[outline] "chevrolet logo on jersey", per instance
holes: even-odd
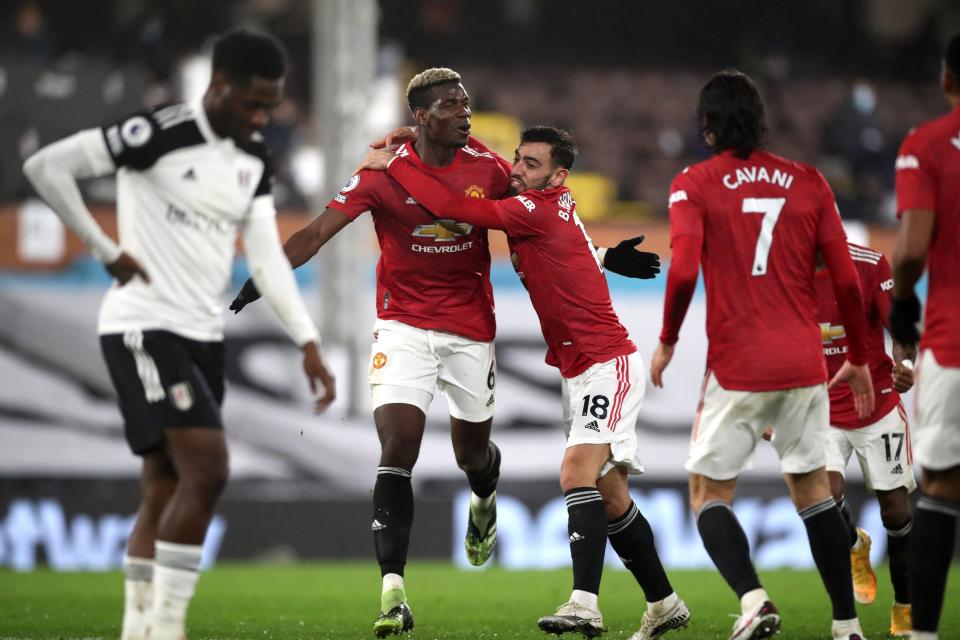
[[[845,328],[841,325],[831,325],[828,323],[820,323],[821,337],[823,344],[831,344],[833,340],[845,337]]]
[[[469,234],[472,230],[472,225],[465,223],[461,223],[448,219],[438,220],[432,224],[422,224],[417,226],[411,235],[422,238],[432,238],[437,242],[448,242]]]

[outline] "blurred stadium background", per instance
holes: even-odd
[[[137,498],[138,460],[129,454],[95,335],[98,301],[109,283],[106,273],[31,192],[20,170],[21,161],[43,144],[150,104],[198,97],[206,85],[211,40],[237,25],[267,29],[287,44],[291,61],[286,98],[264,133],[279,162],[277,197],[280,229],[286,237],[320,211],[362,156],[366,143],[409,119],[402,92],[415,71],[435,65],[457,68],[474,103],[473,134],[509,155],[524,124],[554,124],[570,129],[582,149],[571,184],[590,234],[601,245],[644,232],[647,246],[667,257],[666,197],[671,177],[685,166],[705,157],[693,116],[698,90],[711,72],[734,65],[758,79],[768,107],[773,151],[818,165],[833,186],[851,238],[888,253],[895,230],[892,162],[907,128],[947,110],[937,86],[941,44],[960,27],[960,4],[946,0],[781,0],[684,0],[674,3],[556,0],[209,0],[8,1],[0,9],[0,414],[0,567],[99,570],[118,567]],[[379,452],[365,381],[372,321],[376,243],[369,220],[359,220],[297,273],[321,327],[342,389],[336,405],[324,416],[312,416],[296,353],[263,303],[228,318],[228,392],[224,409],[231,449],[232,481],[208,537],[207,559],[370,558],[369,501]],[[504,451],[497,563],[516,568],[558,567],[569,563],[565,511],[556,479],[562,450],[559,375],[543,363],[544,347],[535,315],[497,239],[492,276],[498,308],[498,393],[493,436]],[[710,566],[687,508],[683,466],[705,355],[703,292],[696,298],[664,390],[649,388],[641,420],[648,474],[633,484],[639,504],[653,524],[665,563],[679,569]],[[414,479],[418,501],[411,556],[452,560],[461,566],[466,484],[451,455],[445,400],[436,399]],[[761,567],[812,567],[803,527],[786,494],[770,447],[760,447],[755,470],[745,475],[737,508]],[[642,283],[610,275],[615,306],[647,359],[659,333],[664,279]],[[875,501],[866,501],[858,470],[851,469],[851,497],[881,556],[884,538]],[[83,186],[98,221],[114,231],[114,183],[99,179]],[[247,277],[242,256],[235,270],[234,289]]]

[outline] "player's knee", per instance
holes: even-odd
[[[935,470],[923,469],[922,489],[924,494],[931,497],[954,502],[960,501],[960,467],[955,467],[945,470]]]
[[[560,484],[562,489],[565,493],[573,489],[579,488],[596,486],[596,476],[595,472],[591,473],[590,469],[585,469],[582,465],[566,461],[561,465],[560,478]]]
[[[160,477],[141,482],[141,503],[142,507],[152,512],[161,512],[175,491],[177,482],[175,478],[169,477]]]
[[[843,476],[841,474],[834,472],[828,472],[830,487],[830,491],[835,501],[838,503],[844,498],[845,490],[845,484]]]
[[[226,485],[229,475],[228,459],[224,456],[209,460],[205,464],[181,474],[181,483],[197,497],[205,501],[214,501],[220,496]]]
[[[419,451],[419,442],[412,441],[401,436],[395,435],[383,439],[380,466],[400,467],[408,470],[412,470],[418,457]]]
[[[476,446],[472,443],[468,446],[461,445],[454,447],[455,457],[459,468],[467,474],[477,473],[485,469],[489,460],[489,446],[484,443],[480,446]]]
[[[622,516],[628,509],[632,501],[628,494],[622,495],[618,492],[613,494],[605,494],[601,492],[608,522],[614,520]]]
[[[881,505],[881,520],[885,529],[894,531],[902,529],[908,523],[912,517],[910,507],[908,501],[902,504],[890,505]]]

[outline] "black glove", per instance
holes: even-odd
[[[913,294],[905,300],[892,299],[892,303],[889,320],[889,330],[894,340],[905,346],[911,346],[916,345],[920,337],[917,328],[921,313],[920,300]]]
[[[255,285],[252,279],[248,279],[244,284],[240,292],[232,302],[228,308],[236,313],[240,312],[246,305],[260,298],[260,294]]]
[[[656,253],[639,251],[635,249],[644,239],[643,235],[622,241],[614,247],[608,248],[604,258],[604,267],[614,273],[628,277],[642,279],[653,279],[660,271],[660,257]]]

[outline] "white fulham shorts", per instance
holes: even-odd
[[[902,403],[872,424],[858,429],[847,429],[833,426],[829,429],[826,444],[826,470],[843,474],[851,455],[855,452],[863,474],[867,489],[871,491],[889,491],[905,487],[909,493],[917,489],[913,469],[910,433]]]
[[[451,417],[471,422],[482,422],[492,417],[494,409],[496,368],[493,342],[474,341],[451,333],[417,328],[398,321],[378,319],[374,326],[375,341],[372,346],[369,376],[374,408],[391,403],[411,404],[426,412],[437,388],[446,395]]]
[[[562,390],[564,429],[567,436],[567,447],[583,444],[609,444],[611,448],[611,458],[602,468],[598,477],[602,477],[615,466],[624,466],[629,473],[639,474],[644,470],[639,456],[636,423],[645,393],[645,374],[642,359],[637,351],[590,367],[578,376],[563,379]]]
[[[923,468],[934,470],[944,470],[960,465],[960,368],[940,366],[930,349],[925,349],[919,358],[917,375],[914,435],[916,457]]]
[[[712,371],[708,371],[703,384],[700,406],[692,430],[690,451],[685,467],[688,471],[716,480],[728,480],[737,477],[742,471],[752,467],[754,451],[766,427],[772,427],[774,431],[773,445],[779,455],[782,473],[807,473],[825,465],[824,441],[829,420],[829,401],[825,384],[774,391],[745,391],[727,390],[721,387]]]

